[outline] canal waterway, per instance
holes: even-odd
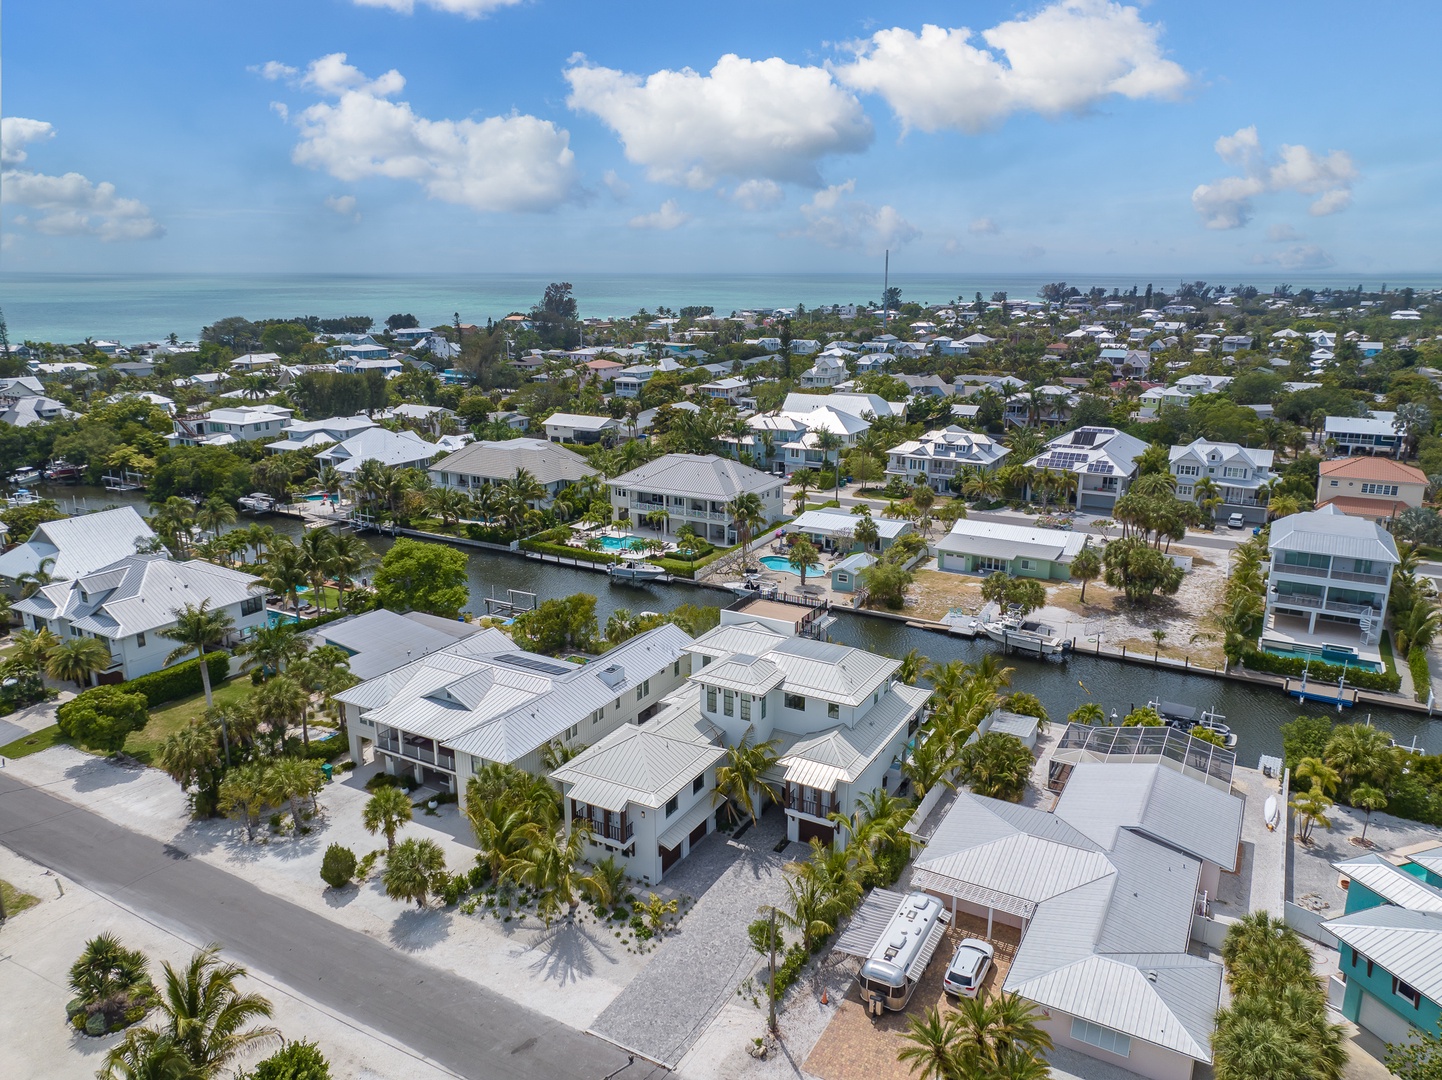
[[[1035,694],[1057,722],[1083,702],[1092,701],[1121,715],[1156,698],[1218,711],[1239,736],[1238,761],[1252,767],[1261,753],[1281,754],[1280,725],[1300,715],[1330,715],[1350,722],[1367,718],[1405,745],[1415,744],[1431,753],[1442,752],[1442,725],[1421,714],[1387,709],[1345,709],[1339,714],[1314,703],[1302,703],[1286,697],[1276,688],[1076,654],[1066,662],[1010,656],[1005,662],[1016,669],[1011,686]],[[485,614],[484,596],[506,597],[507,588],[535,593],[541,600],[581,593],[595,594],[597,616],[602,625],[614,610],[667,612],[684,603],[701,605],[729,603],[729,594],[682,584],[630,585],[592,571],[466,547],[472,613]],[[914,649],[936,664],[957,658],[971,663],[998,647],[986,640],[971,641],[909,626],[899,621],[839,612],[829,635],[835,641],[897,658]],[[108,505],[131,505],[148,515],[144,493],[111,493],[99,488],[59,487],[44,492],[70,510],[99,509]],[[239,526],[258,520],[293,538],[303,532],[300,520],[274,515],[257,518],[242,515]],[[364,538],[379,558],[393,541],[370,533]]]

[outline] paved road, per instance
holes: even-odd
[[[411,959],[366,936],[260,890],[242,879],[0,773],[0,844],[160,923],[184,930],[191,939],[221,941],[228,953],[354,1022],[381,1033],[465,1077],[597,1080],[627,1065],[627,1056],[614,1047],[508,1001],[502,994]],[[618,1080],[642,1080],[660,1073],[638,1059]]]

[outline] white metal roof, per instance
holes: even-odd
[[[1340,940],[1396,977],[1409,984],[1434,1003],[1442,1003],[1442,913],[1408,910],[1388,903],[1336,918],[1322,925]]]
[[[818,733],[804,735],[790,745],[786,754],[778,763],[784,770],[786,781],[833,792],[838,782],[853,783],[877,757],[903,733],[912,718],[929,697],[929,690],[897,684],[872,708],[849,725],[841,724]],[[776,732],[784,732],[784,721],[778,721]]]
[[[30,539],[0,556],[0,576],[13,579],[24,573],[38,571],[43,560],[54,559],[54,564],[47,569],[53,579],[68,579],[100,569],[136,553],[136,542],[153,540],[155,535],[132,506],[122,507],[43,523],[36,527]]]
[[[1269,551],[1294,551],[1396,564],[1400,561],[1395,542],[1390,533],[1371,520],[1345,514],[1332,503],[1317,510],[1289,515],[1273,522],[1270,530]]]
[[[804,638],[786,638],[765,655],[785,674],[787,691],[856,707],[880,689],[882,685],[901,665],[900,661],[851,647]]]
[[[1399,434],[1393,426],[1396,413],[1388,411],[1372,411],[1369,415],[1360,417],[1330,416],[1325,417],[1324,431],[1329,434],[1340,433],[1378,435],[1394,437]]]
[[[613,489],[621,490],[634,489],[727,502],[742,493],[760,493],[780,488],[780,479],[734,460],[712,455],[669,454],[607,481]]]
[[[385,465],[398,466],[410,466],[428,462],[440,449],[411,431],[392,432],[384,428],[375,427],[363,431],[317,454],[317,460],[331,461],[341,473],[354,473],[364,461],[375,460]]]
[[[1350,879],[1352,883],[1360,885],[1390,903],[1410,910],[1442,913],[1442,891],[1405,871],[1378,855],[1370,854],[1362,857],[1333,864],[1335,869]]]
[[[582,457],[545,439],[522,438],[510,440],[476,441],[431,465],[431,472],[448,472],[494,480],[508,480],[514,478],[520,469],[526,469],[540,484],[547,485],[561,481],[574,482],[598,473]],[[547,423],[557,422],[554,415]]]
[[[967,519],[963,518],[956,521],[951,531],[936,544],[938,550],[953,553],[1006,558],[1027,557],[1056,562],[1069,562],[1087,544],[1085,534],[1055,529],[1023,526],[999,522]]]
[[[862,517],[843,510],[823,510],[807,510],[782,527],[784,532],[800,532],[831,536],[846,533],[853,534]],[[881,517],[872,517],[880,538],[888,540],[894,539],[912,528],[911,522]]]
[[[416,617],[419,613],[398,614],[384,608],[325,623],[309,635],[315,643],[336,645],[350,653],[350,670],[358,679],[369,680],[474,634],[488,635],[498,651],[506,651],[513,647],[509,639],[501,631],[455,620],[438,620],[440,626]]]

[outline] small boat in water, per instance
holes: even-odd
[[[268,494],[261,492],[254,492],[237,500],[239,506],[244,510],[259,513],[269,512],[275,507],[277,500]]]
[[[55,460],[48,465],[44,473],[46,481],[73,483],[80,479],[82,471],[79,467],[62,460]]]
[[[1009,649],[1033,653],[1041,656],[1061,654],[1070,651],[1070,640],[1060,636],[1055,628],[1038,621],[1008,616],[983,624],[982,630],[988,637]]]
[[[1203,710],[1199,716],[1194,707],[1164,700],[1148,701],[1148,706],[1158,713],[1166,725],[1188,733],[1197,728],[1203,728],[1220,737],[1226,749],[1233,749],[1237,744],[1238,738],[1225,722],[1225,716],[1214,711]]]
[[[35,505],[41,501],[40,496],[28,488],[20,487],[15,490],[13,494],[5,498],[6,507],[11,508]]]
[[[645,582],[654,581],[667,576],[667,572],[664,568],[648,563],[633,559],[628,559],[623,562],[609,566],[607,572],[611,577],[634,582]]]
[[[43,477],[40,469],[32,467],[26,467],[18,470],[8,476],[8,481],[11,485],[20,486],[26,486],[38,482]]]

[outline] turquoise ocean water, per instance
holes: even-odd
[[[742,308],[872,302],[880,299],[883,275],[876,274],[710,274],[398,275],[120,275],[0,274],[0,300],[12,341],[78,342],[88,337],[133,342],[162,339],[172,331],[184,339],[195,339],[203,326],[226,316],[267,317],[370,315],[379,322],[394,312],[412,313],[426,326],[450,321],[457,312],[464,321],[478,323],[526,309],[539,300],[548,281],[570,280],[584,317],[630,315],[643,308],[710,305],[723,315]],[[963,272],[952,274],[892,274],[891,283],[900,287],[906,300],[940,302],[1003,290],[1015,298],[1034,298],[1042,284],[1060,279],[1082,288],[1174,287],[1182,277],[1176,274],[1055,272],[1028,275]],[[1283,279],[1294,287],[1409,285],[1422,290],[1442,286],[1438,275],[1350,276],[1346,274],[1257,276],[1253,274],[1187,274],[1184,278],[1269,289]]]

